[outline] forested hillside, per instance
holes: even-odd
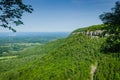
[[[77,34],[69,35],[67,38],[61,39],[47,43],[47,44],[34,47],[21,51],[19,51],[15,58],[5,59],[0,59],[0,80],[93,80],[91,79],[98,80],[120,80],[120,53],[104,53],[100,52],[101,46],[104,41],[105,41],[105,37],[100,37],[94,38],[90,36],[85,35],[81,33],[79,34]]]

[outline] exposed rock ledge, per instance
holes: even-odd
[[[89,31],[77,32],[71,33],[74,34],[78,34],[82,33],[89,36],[107,36],[107,33],[106,35],[105,30],[97,30],[93,31]]]

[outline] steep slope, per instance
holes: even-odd
[[[45,45],[40,46],[23,51],[20,52],[17,58],[8,60],[9,61],[4,61],[0,62],[0,80],[92,80],[90,79],[99,80],[120,80],[120,61],[119,57],[120,57],[119,53],[111,54],[104,54],[100,52],[100,48],[102,43],[104,42],[104,38],[94,38],[84,35],[80,33],[81,34],[77,34],[71,35],[67,38],[66,39],[62,39],[51,42]],[[93,73],[93,71],[90,71],[94,69],[91,67],[94,65],[96,66],[96,70],[95,68]]]
[[[3,80],[1,79],[10,80],[8,79],[17,80],[27,79],[30,80],[38,80],[36,79],[45,80],[57,80],[55,79],[64,80],[68,79],[83,80],[90,79],[90,67],[92,63],[93,65],[96,60],[97,55],[98,57],[99,51],[99,46],[100,48],[99,40],[97,39],[91,39],[90,37],[80,34],[78,35],[73,35],[68,37],[67,39],[63,40],[65,42],[60,42],[59,40],[54,42],[57,46],[50,44],[53,46],[48,46],[51,48],[50,51],[47,52],[47,55],[46,55],[41,58],[36,57],[37,58],[31,61],[25,62],[28,64],[22,64],[22,66],[18,66],[14,67],[9,70],[5,71],[4,70],[2,74],[1,72],[0,79]],[[13,63],[18,65],[22,62],[19,59],[20,62],[18,63]],[[22,60],[23,60],[23,58],[19,58]],[[30,56],[26,58],[30,58]],[[9,66],[11,65],[9,64],[8,64]],[[36,51],[35,49],[34,51]],[[45,50],[45,47],[44,48]]]
[[[107,36],[106,30],[108,29],[106,27],[108,26],[104,24],[100,24],[98,25],[93,25],[88,27],[82,28],[77,29],[70,34],[77,34],[81,33],[86,35],[95,37],[98,36],[96,37],[100,36],[99,37],[103,36]]]

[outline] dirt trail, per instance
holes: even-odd
[[[95,80],[93,78],[97,68],[97,62],[93,65],[91,65],[91,80]]]

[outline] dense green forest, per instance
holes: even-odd
[[[81,33],[77,34],[70,35],[66,38],[60,39],[53,41],[50,42],[43,45],[40,45],[23,50],[17,52],[16,56],[0,57],[0,80],[93,80],[91,79],[98,80],[120,80],[120,53],[104,53],[100,51],[101,49],[101,45],[105,42],[106,38],[107,37],[93,37],[85,35]],[[79,31],[77,32],[82,31],[83,27],[81,30],[79,29],[78,29],[72,32]],[[84,30],[86,29],[85,27]]]
[[[2,33],[0,33],[0,80],[120,80],[120,1],[116,1],[115,5],[112,9],[111,7],[111,12],[105,12],[99,16],[99,17],[103,23],[104,24],[95,25],[84,28],[82,28],[75,30],[69,35],[68,34],[66,38],[61,32],[62,36],[57,35],[48,33],[49,35],[50,36],[46,36],[46,34],[42,36],[37,35],[37,33],[33,34],[33,33],[22,35],[20,33],[19,37],[15,35],[7,35],[7,36]],[[13,26],[17,26],[23,24],[22,19],[23,12],[32,13],[33,9],[31,5],[28,5],[24,4],[22,0],[1,0],[0,5],[1,14],[0,17],[1,23],[0,27],[6,28],[14,32],[16,32],[16,31]],[[55,11],[55,17],[54,18],[51,14],[50,16],[52,17],[46,16],[51,21],[57,23],[57,21],[52,20],[55,19],[64,19],[57,17],[56,10]],[[61,16],[66,18],[64,22],[67,23],[67,20],[68,22],[73,24],[75,20],[74,18],[69,18],[64,16]],[[65,8],[63,12],[68,11],[70,9],[65,7],[66,3],[65,5],[64,5],[59,8],[57,6],[55,8],[59,10],[59,17],[61,14],[61,7]],[[84,5],[83,9],[88,12],[87,15],[92,17],[93,17],[87,8],[88,8],[87,5],[83,4]],[[77,9],[69,6],[72,12],[68,12],[70,13],[74,13]],[[99,9],[103,9],[105,5],[101,5],[103,8],[99,8],[96,4],[97,8],[93,11],[100,12],[95,10]],[[47,11],[54,11],[50,6]],[[74,21],[70,22],[68,19],[72,19]],[[37,14],[36,22],[39,17],[39,16]],[[52,8],[55,3],[53,1]],[[46,11],[46,7],[42,10]],[[45,18],[45,23],[48,24],[46,20]],[[59,22],[61,24],[63,24],[60,20]],[[46,17],[40,17],[43,19]],[[78,2],[79,1],[75,1],[74,3]],[[99,1],[99,7],[100,5],[101,4]],[[93,3],[92,2],[91,7],[93,7],[92,5]],[[42,4],[42,5],[46,6],[47,5]],[[48,2],[47,6],[49,6]],[[39,8],[41,9],[40,5]],[[50,26],[51,24],[47,25]],[[39,11],[38,8],[37,11]],[[104,2],[103,0],[102,3]],[[34,26],[36,25],[35,23]]]

